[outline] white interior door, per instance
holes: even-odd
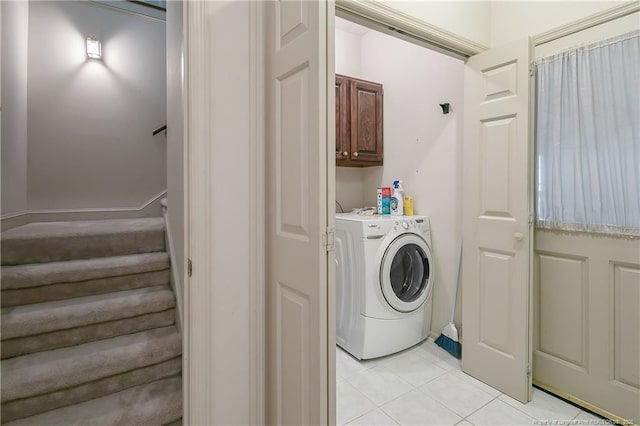
[[[464,195],[463,230],[464,246],[463,269],[463,300],[462,367],[465,372],[523,402],[528,401],[531,385],[529,372],[530,358],[530,245],[531,239],[529,222],[531,181],[529,129],[530,65],[531,49],[529,40],[525,39],[502,47],[498,47],[469,58],[465,71],[465,124],[463,158],[464,166],[463,187]]]
[[[301,0],[265,2],[266,64],[266,250],[266,417],[268,424],[308,425],[328,423],[327,328],[327,247],[323,241],[327,231],[327,39],[326,35],[327,3]]]

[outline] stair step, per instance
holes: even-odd
[[[33,352],[53,349],[87,342],[142,330],[139,326],[144,326],[148,329],[172,324],[175,304],[174,294],[169,286],[158,286],[106,294],[1,309],[2,359]],[[169,315],[148,315],[169,311]]]
[[[170,309],[160,312],[155,312],[134,317],[115,320],[110,322],[93,324],[68,330],[55,331],[39,335],[23,337],[2,341],[1,355],[2,359],[38,352],[62,348],[85,343],[167,326],[174,324],[176,319],[176,309]]]
[[[85,425],[91,424],[104,426],[117,425],[160,425],[173,423],[182,417],[182,380],[180,376],[176,376],[132,388],[106,396],[15,421],[6,424],[14,426]]]
[[[7,308],[1,309],[1,336],[3,340],[78,327],[90,324],[104,322],[141,315],[146,313],[163,311],[175,306],[175,301],[172,290],[167,286],[153,287],[123,291],[51,302]]]
[[[11,265],[102,257],[161,251],[165,251],[164,218],[142,218],[140,219],[126,219],[62,222],[54,222],[32,223],[3,232],[1,237],[2,265]]]
[[[62,261],[58,262],[27,264],[15,266],[5,266],[0,271],[2,279],[0,283],[2,290],[17,289],[64,283],[81,282],[90,280],[165,270],[171,268],[168,254],[163,251],[157,252],[120,256],[102,257],[90,259]]]
[[[173,376],[181,373],[182,358],[179,356],[172,359],[124,373],[119,374],[78,386],[28,398],[19,399],[2,404],[1,415],[3,422],[7,422],[22,418],[31,416],[108,395],[129,388]]]
[[[0,300],[2,307],[14,306],[45,302],[144,287],[168,284],[170,279],[169,258],[166,252],[150,253],[72,261],[67,261],[2,267],[0,271],[1,276],[2,296]]]
[[[4,360],[0,365],[2,376],[1,403],[18,399],[31,397],[80,385],[171,359],[181,354],[181,338],[175,326],[170,326],[82,344],[77,346],[30,354]]]

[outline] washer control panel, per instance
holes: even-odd
[[[393,230],[399,232],[410,232],[430,234],[429,225],[425,218],[404,218],[395,220],[393,224]]]
[[[422,218],[418,220],[408,219],[403,219],[401,220],[395,220],[393,229],[396,230],[407,230],[405,231],[414,230],[421,230],[423,227],[417,222],[423,222]]]
[[[362,236],[364,240],[379,240],[385,237],[389,231],[397,234],[408,233],[414,233],[429,236],[430,232],[428,219],[423,216],[417,216],[413,217],[409,216],[395,217],[386,216],[377,220],[373,219],[370,221],[363,221],[362,232]]]

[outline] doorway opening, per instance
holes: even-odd
[[[435,392],[447,380],[461,380],[460,362],[433,343],[449,320],[453,302],[462,225],[462,156],[464,59],[421,46],[337,16],[335,22],[335,74],[379,84],[383,91],[382,119],[383,137],[383,164],[366,167],[342,167],[339,160],[336,169],[336,213],[348,213],[364,207],[377,207],[377,187],[391,187],[394,180],[401,180],[406,196],[412,196],[415,217],[425,216],[430,226],[428,246],[431,254],[431,272],[436,278],[420,310],[392,315],[394,311],[383,296],[360,302],[368,304],[369,313],[377,309],[380,316],[391,315],[385,324],[397,322],[397,334],[416,333],[413,339],[400,342],[396,339],[380,345],[385,356],[359,360],[348,352],[353,346],[343,338],[341,331],[355,327],[349,320],[359,305],[336,299],[338,343],[336,350],[336,398],[337,424],[345,424],[356,419],[366,422],[383,421],[391,424],[396,421],[412,421],[401,414],[406,408],[405,404],[418,403],[426,390]],[[463,418],[439,403],[434,404],[434,420],[454,424]],[[357,298],[362,289],[340,289],[345,283],[339,276],[336,281],[336,298]],[[337,254],[338,276],[342,270],[352,268],[347,259]],[[340,226],[337,222],[336,251],[349,249],[338,244],[343,241]],[[485,395],[486,403],[493,398],[479,387],[489,387],[475,380],[479,393]],[[439,104],[450,104],[446,115]],[[377,276],[378,272],[364,271],[367,276]],[[364,126],[352,117],[351,125]],[[367,261],[367,265],[375,269],[374,262]],[[346,339],[359,339],[355,336]]]

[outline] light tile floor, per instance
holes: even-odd
[[[527,404],[523,404],[479,381],[461,371],[460,361],[436,345],[431,338],[421,344],[397,354],[373,360],[359,361],[341,349],[337,347],[336,360],[337,425],[542,425],[554,420],[574,420],[573,424],[589,425],[602,424],[602,419],[535,388],[532,401]]]

